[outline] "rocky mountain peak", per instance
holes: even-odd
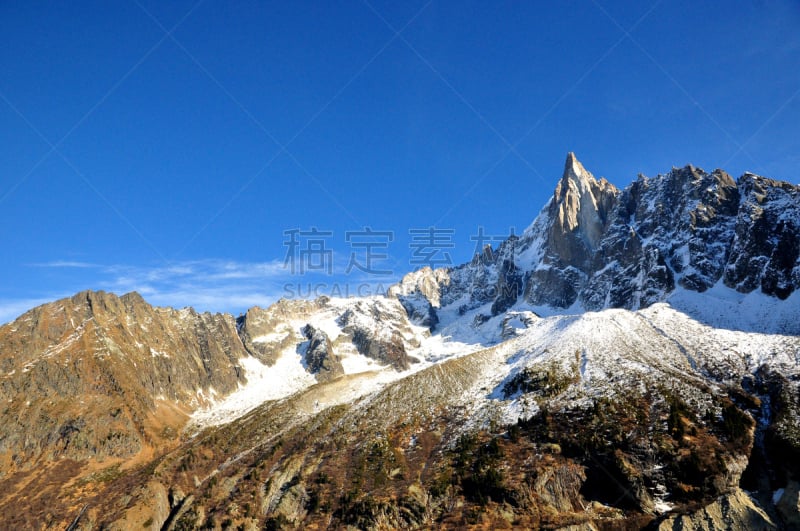
[[[58,310],[86,319],[95,318],[103,322],[107,320],[122,319],[127,315],[135,316],[140,315],[145,307],[149,308],[148,303],[137,292],[130,292],[120,296],[100,290],[84,290],[63,301],[57,305]]]
[[[39,306],[0,328],[0,400],[5,406],[0,413],[0,462],[22,452],[31,457],[26,466],[42,455],[45,459],[132,458],[151,451],[161,440],[164,430],[175,430],[185,422],[187,413],[200,406],[211,391],[228,394],[246,380],[237,361],[247,355],[231,316],[151,307],[136,292],[119,296],[101,291],[83,291],[73,296]]]
[[[785,300],[800,286],[800,190],[797,186],[748,173],[735,180],[721,168],[710,172],[690,164],[653,177],[641,176],[621,191],[604,179],[597,179],[569,152],[562,175],[550,200],[520,238],[511,238],[495,249],[477,256],[469,263],[453,268],[409,274],[393,292],[416,323],[436,327],[438,311],[457,301],[460,314],[491,302],[491,315],[502,313],[521,300],[535,307],[599,309],[614,307],[637,309],[668,299],[681,289],[702,293],[719,283],[745,294],[760,288],[761,293]]]
[[[304,360],[306,366],[309,372],[316,375],[319,381],[328,381],[345,373],[339,358],[335,353],[328,335],[324,331],[310,324],[306,324],[301,331],[308,341],[305,347]]]
[[[588,172],[573,152],[568,152],[566,159],[562,180],[569,178],[576,180],[585,180],[588,178],[593,178],[592,174]]]
[[[592,251],[596,248],[603,234],[609,214],[615,203],[618,189],[604,179],[597,180],[577,159],[571,151],[567,156],[563,175],[556,188],[550,207],[550,218],[552,222],[548,236],[548,245],[556,256],[565,262],[579,266],[587,264]]]

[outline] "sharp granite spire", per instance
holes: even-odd
[[[547,242],[551,259],[569,263],[583,270],[588,266],[592,253],[596,248],[604,231],[608,215],[614,205],[619,190],[604,179],[597,180],[592,174],[585,169],[571,151],[567,156],[563,175],[555,190],[549,213],[551,221]]]

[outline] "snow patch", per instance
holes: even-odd
[[[213,400],[210,407],[195,412],[192,416],[193,423],[202,426],[218,425],[239,417],[267,401],[283,398],[316,383],[315,378],[303,369],[300,358],[293,348],[287,348],[271,367],[264,364],[254,357],[246,357],[239,360],[247,379],[247,383],[225,398],[219,401]]]
[[[654,510],[659,513],[666,513],[672,510],[674,506],[666,502],[662,501],[654,501]]]
[[[157,357],[170,358],[169,354],[166,353],[162,351],[157,350],[151,347],[150,348],[150,352],[152,357]]]

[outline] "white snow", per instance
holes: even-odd
[[[655,501],[654,503],[654,507],[655,511],[661,513],[665,513],[670,511],[674,508],[673,507],[672,505],[666,502],[662,501]]]
[[[264,402],[283,398],[316,383],[315,378],[304,370],[299,356],[293,347],[286,349],[271,367],[252,357],[242,358],[239,362],[244,370],[248,382],[236,391],[219,401],[212,400],[211,406],[197,411],[192,417],[194,423],[201,425],[214,425],[224,423],[241,416]]]
[[[577,378],[565,395],[576,404],[591,402],[594,395],[619,393],[633,385],[644,389],[650,379],[670,375],[685,382],[706,382],[706,371],[712,371],[719,378],[735,380],[765,364],[797,370],[800,358],[797,338],[785,335],[744,332],[750,329],[782,330],[796,316],[800,295],[783,302],[760,294],[743,295],[720,284],[702,294],[678,289],[669,300],[638,311],[615,309],[587,313],[579,304],[556,315],[553,309],[533,308],[521,301],[510,311],[491,318],[491,302],[465,311],[458,308],[470,302],[468,293],[438,309],[439,322],[432,335],[427,328],[409,324],[397,300],[375,297],[359,299],[332,299],[313,313],[286,320],[276,331],[253,340],[272,344],[292,333],[299,345],[304,339],[299,331],[307,323],[325,332],[332,342],[343,333],[341,317],[347,312],[347,325],[363,328],[376,337],[388,339],[399,331],[408,342],[407,353],[420,361],[402,373],[358,353],[351,341],[337,341],[334,348],[341,361],[346,376],[321,385],[315,409],[352,401],[381,389],[387,384],[449,359],[483,351],[490,353],[477,387],[459,399],[472,412],[491,406],[509,423],[538,412],[536,401],[524,396],[505,397],[502,391],[504,382],[523,368],[539,364],[558,365],[565,374]],[[253,357],[240,360],[248,382],[228,397],[207,399],[211,404],[193,414],[194,426],[207,426],[231,421],[265,402],[283,399],[318,383],[315,377],[307,372],[295,343],[283,350],[275,364],[269,368]],[[658,510],[665,512],[673,507],[661,500]]]
[[[254,343],[267,343],[278,342],[284,339],[287,335],[292,332],[288,330],[283,330],[285,331],[276,332],[254,337],[250,340]]]
[[[162,351],[157,350],[151,347],[150,348],[150,352],[152,357],[157,357],[170,358],[169,354],[166,353]]]
[[[386,366],[381,365],[376,361],[367,357],[357,354],[351,354],[340,359],[345,374],[355,374],[379,370],[386,368]]]
[[[734,330],[795,335],[800,334],[800,295],[796,292],[783,301],[764,294],[757,290],[744,294],[726,286],[720,281],[703,293],[682,289],[677,290],[666,299],[673,308],[713,327]]]
[[[449,317],[450,325],[442,327],[440,333],[432,335],[426,327],[407,325],[406,339],[419,344],[416,348],[407,347],[408,355],[420,360],[402,373],[358,353],[354,346],[348,342],[341,342],[335,347],[346,376],[327,384],[336,390],[336,397],[317,400],[316,408],[352,401],[375,391],[388,383],[417,372],[445,359],[468,354],[483,348],[485,343],[495,341],[499,336],[499,316],[492,328],[496,331],[482,332],[468,325],[454,313]],[[193,414],[191,424],[196,427],[216,425],[234,420],[267,401],[283,399],[316,384],[317,379],[306,371],[301,354],[294,344],[283,350],[273,367],[265,365],[255,358],[249,357],[239,360],[248,382],[222,400],[200,394],[199,401],[208,405]],[[404,312],[397,316],[405,320],[405,313],[397,302],[381,298],[331,299],[327,306],[312,316],[288,321],[282,331],[256,337],[253,341],[273,343],[294,331],[298,345],[303,341],[300,329],[307,323],[324,331],[333,342],[343,332],[337,318],[349,309],[353,310],[350,321],[368,330],[377,337],[390,338],[393,331],[388,322],[376,321],[371,315],[372,309],[378,308],[383,312]]]

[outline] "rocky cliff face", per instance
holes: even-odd
[[[735,235],[724,275],[725,284],[742,292],[759,289],[764,293],[784,300],[800,286],[800,188],[787,183],[776,181],[751,174],[745,174],[739,180],[741,199],[734,231]]]
[[[779,529],[776,525],[761,507],[754,503],[747,493],[739,489],[735,489],[729,494],[724,495],[714,502],[691,514],[675,516],[664,521],[657,527],[658,531],[673,531],[684,530],[711,531],[719,529],[725,529],[731,531],[765,531]]]
[[[245,314],[237,319],[237,327],[243,344],[248,351],[261,361],[269,365],[273,365],[281,351],[296,344],[298,331],[292,326],[292,322],[305,319],[322,309],[324,301],[282,300],[265,309],[258,307],[250,308]]]
[[[419,345],[405,315],[404,308],[394,300],[377,299],[368,301],[358,301],[342,313],[337,322],[341,327],[343,334],[348,337],[361,355],[392,367],[400,371],[409,369],[410,365],[419,361],[408,354],[408,350]]]
[[[608,229],[609,218],[616,203],[618,191],[615,187],[603,179],[599,181],[579,163],[571,152],[567,158],[564,173],[556,188],[555,193],[541,216],[548,221],[539,224],[538,231],[531,231],[524,237],[520,247],[523,251],[535,245],[538,261],[534,269],[519,261],[518,268],[527,272],[526,278],[525,299],[535,305],[550,305],[565,308],[570,307],[577,299],[580,289],[595,269],[596,255],[602,239]]]
[[[314,301],[281,301],[267,309],[253,308],[237,320],[226,314],[197,313],[192,309],[153,308],[134,292],[119,297],[110,293],[88,291],[31,310],[0,330],[0,521],[11,516],[22,499],[35,519],[18,522],[25,528],[47,511],[53,500],[75,491],[70,481],[83,481],[80,491],[91,492],[103,484],[94,479],[93,472],[102,463],[111,478],[124,473],[119,469],[147,461],[180,443],[180,435],[193,412],[209,407],[249,385],[256,397],[282,397],[280,390],[295,388],[280,377],[303,382],[336,380],[345,374],[340,355],[365,355],[375,360],[375,367],[390,366],[403,371],[415,360],[405,352],[414,345],[414,333],[401,305],[395,300],[377,300],[356,305],[332,304],[325,298]],[[342,324],[336,347],[323,329],[309,323],[327,319],[329,331]],[[273,367],[279,379],[258,380]],[[41,481],[32,498],[29,490]]]
[[[235,362],[247,353],[238,337],[233,319],[226,315],[199,314],[190,309],[178,311],[150,307],[138,294],[132,293],[120,297],[102,292],[83,292],[72,297],[34,309],[0,329],[0,403],[5,404],[0,413],[0,451],[9,462],[30,466],[34,457],[41,455],[49,458],[130,457],[149,445],[159,428],[170,428],[170,422],[162,423],[161,410],[173,410],[173,429],[186,420],[182,416],[200,403],[209,392],[228,393],[246,379]]]
[[[548,228],[545,243],[544,258],[575,267],[584,272],[589,271],[597,248],[606,231],[608,219],[615,204],[618,190],[604,179],[598,180],[582,166],[573,153],[568,153],[563,176],[556,188],[548,209],[548,216],[552,221]]]
[[[641,177],[621,193],[612,220],[595,259],[593,274],[582,291],[581,297],[587,308],[618,307],[638,308],[663,300],[678,286],[701,293],[712,286],[721,278],[730,255],[740,197],[736,183],[725,172],[718,170],[710,174],[690,166],[650,179]]]

